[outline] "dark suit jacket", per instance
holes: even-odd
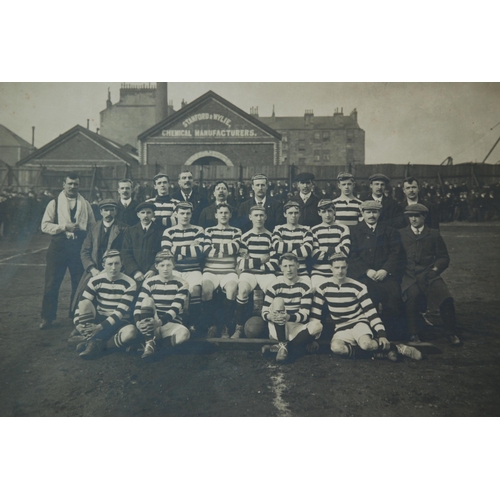
[[[439,221],[440,217],[438,208],[433,204],[425,200],[421,200],[419,199],[418,203],[423,205],[427,207],[429,211],[426,216],[425,221],[425,225],[430,228],[440,230]],[[408,204],[406,198],[400,203],[404,211],[404,210]],[[405,227],[409,226],[408,217],[404,216]]]
[[[378,223],[374,232],[367,226],[366,222],[363,221],[355,226],[350,227],[351,233],[351,250],[349,256],[348,276],[355,279],[359,279],[366,274],[367,269],[373,269],[377,271],[383,269],[396,279],[400,279],[404,270],[402,248],[399,233],[395,229],[383,224]]]
[[[161,239],[165,227],[152,223],[145,235],[140,222],[139,223],[126,229],[124,235],[121,253],[126,274],[133,277],[136,272],[140,270],[144,274],[150,270],[155,270],[154,265],[155,256],[161,249]]]
[[[203,209],[200,215],[199,221],[198,225],[206,229],[206,228],[216,226],[218,222],[215,217],[216,203],[214,203]],[[238,218],[236,209],[232,206],[233,210],[229,225],[235,227]]]
[[[400,204],[393,199],[386,196],[382,197],[382,209],[380,217],[378,222],[383,223],[396,229],[399,229],[405,227],[405,222],[403,214],[403,209]],[[370,200],[374,200],[370,192],[369,194],[363,197],[363,201]]]
[[[299,224],[307,226],[311,228],[321,223],[322,220],[318,213],[318,204],[320,200],[313,192],[305,204],[300,196],[300,195],[291,198],[291,201],[295,201],[299,203],[300,207],[301,215],[300,214]]]
[[[208,201],[205,196],[200,193],[198,187],[194,186],[190,197],[187,201],[193,204],[193,214],[191,220],[191,224],[195,225],[199,225],[199,221],[202,210],[208,206]],[[180,201],[186,201],[180,189],[172,194],[171,198]]]
[[[116,220],[122,222],[128,226],[133,226],[139,222],[136,211],[136,207],[137,207],[139,203],[136,199],[132,199],[126,209],[118,199],[118,208],[117,213]]]
[[[273,232],[276,225],[285,224],[286,221],[283,214],[283,205],[278,201],[267,195],[265,206],[267,217],[265,224],[266,229]],[[255,205],[255,198],[252,198],[242,203],[239,208],[237,226],[242,230],[242,234],[248,231],[253,227],[251,221],[249,220],[250,208]]]

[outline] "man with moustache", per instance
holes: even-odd
[[[322,220],[318,212],[318,204],[320,200],[313,192],[315,176],[311,173],[305,172],[297,175],[295,182],[297,182],[299,193],[290,200],[299,203],[300,213],[299,224],[311,228],[321,223]]]
[[[121,179],[118,183],[118,192],[120,197],[117,206],[116,220],[130,226],[137,224],[139,220],[136,213],[136,208],[139,203],[140,202],[132,198],[132,181],[129,179]]]
[[[184,171],[179,173],[178,180],[179,189],[172,194],[172,199],[181,202],[189,202],[193,207],[191,222],[194,225],[199,225],[199,219],[202,211],[208,204],[208,200],[200,192],[198,187],[194,185],[193,179],[193,175],[191,171]]]
[[[199,225],[205,229],[209,227],[214,227],[219,223],[215,215],[218,206],[222,204],[228,204],[229,190],[228,184],[224,181],[220,181],[215,184],[213,193],[214,193],[215,202],[202,210],[199,220]],[[231,207],[231,218],[229,222],[230,226],[235,226],[236,222],[235,210]]]

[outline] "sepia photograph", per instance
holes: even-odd
[[[0,189],[1,375],[0,412],[1,416],[170,417],[491,417],[500,415],[499,265],[500,223],[500,83],[184,83],[176,82],[0,83]]]

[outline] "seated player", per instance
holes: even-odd
[[[278,346],[264,346],[263,353],[276,352],[276,360],[281,363],[286,361],[289,356],[289,350],[293,354],[297,354],[300,348],[305,348],[310,352],[317,350],[318,346],[315,340],[321,336],[322,326],[320,320],[308,321],[310,312],[313,293],[308,279],[298,275],[299,264],[298,257],[291,253],[285,253],[280,257],[279,262],[282,273],[273,284],[268,287],[265,296],[262,311],[262,318],[269,323],[269,337],[279,342]]]
[[[426,310],[427,305],[430,309],[439,308],[440,313],[447,336],[453,346],[461,346],[461,341],[456,334],[456,317],[454,301],[441,274],[449,265],[450,260],[446,245],[438,230],[428,228],[425,224],[425,220],[428,210],[424,205],[418,204],[407,205],[404,214],[408,217],[410,226],[404,228],[399,231],[406,258],[406,266],[402,281],[402,291],[409,331],[415,342],[419,342],[420,328],[420,313]]]
[[[161,249],[161,239],[163,230],[161,225],[153,223],[155,206],[152,203],[144,202],[138,205],[136,209],[140,222],[135,225],[128,228],[124,231],[124,235],[122,247],[122,253],[125,272],[139,283],[155,274],[154,262],[155,256]]]
[[[177,205],[175,211],[178,224],[164,231],[161,244],[162,250],[168,250],[175,256],[175,269],[174,274],[178,275],[189,284],[189,298],[185,307],[185,312],[187,315],[189,309],[190,330],[193,335],[196,331],[195,325],[199,325],[201,318],[201,296],[202,272],[201,263],[203,256],[205,240],[203,228],[197,226],[191,225],[191,219],[193,212],[193,205],[189,202],[180,201]]]
[[[350,227],[358,224],[362,219],[360,208],[362,202],[354,196],[354,176],[349,173],[345,172],[339,174],[337,178],[338,185],[341,195],[333,200],[336,210],[336,222]]]
[[[175,259],[171,252],[165,250],[158,253],[155,258],[155,264],[158,274],[144,281],[134,310],[134,320],[137,328],[143,336],[145,342],[142,357],[144,359],[154,355],[156,351],[156,343],[166,339],[161,345],[173,347],[189,340],[190,336],[189,330],[182,323],[182,312],[188,293],[188,284],[173,274]]]
[[[276,226],[272,238],[272,245],[278,259],[285,253],[292,253],[298,257],[299,268],[298,273],[310,283],[307,268],[307,258],[311,256],[313,248],[313,237],[308,227],[299,224],[300,212],[300,207],[298,203],[294,201],[288,201],[284,207],[284,215],[287,222],[283,225]]]
[[[410,357],[417,360],[421,359],[421,354],[417,349],[404,345],[395,345],[387,340],[384,326],[377,313],[370,299],[365,285],[347,277],[347,258],[342,254],[337,254],[332,257],[332,280],[320,285],[315,291],[311,313],[311,320],[321,320],[322,311],[325,303],[335,325],[335,332],[331,342],[331,349],[333,353],[346,357],[353,358],[362,351],[375,354],[387,354],[390,359],[397,360],[397,353]]]
[[[318,213],[322,219],[322,223],[313,227],[311,231],[313,238],[312,266],[311,279],[313,289],[317,288],[320,284],[331,278],[331,259],[334,254],[342,253],[347,257],[350,251],[350,232],[348,227],[342,224],[336,223],[336,210],[332,200],[326,199],[322,199],[318,204]]]
[[[216,207],[215,215],[218,225],[205,229],[205,266],[202,279],[202,298],[204,313],[204,319],[209,326],[207,337],[212,338],[217,336],[219,327],[221,327],[221,338],[229,338],[229,325],[233,319],[236,303],[238,277],[236,271],[237,258],[241,243],[241,231],[229,225],[233,209],[223,202]],[[219,289],[225,294],[223,304],[218,307],[213,299],[214,293]]]
[[[389,339],[395,340],[407,335],[407,328],[404,316],[400,285],[402,273],[402,249],[399,234],[396,230],[383,223],[378,223],[382,207],[379,202],[372,200],[362,202],[361,209],[364,220],[351,229],[351,252],[348,260],[349,264],[348,276],[366,285],[371,300],[377,309],[381,308],[380,315],[385,326]]]
[[[232,338],[240,338],[243,334],[246,308],[250,295],[258,285],[264,294],[269,285],[276,281],[277,262],[272,247],[272,233],[265,228],[265,224],[267,217],[265,207],[256,205],[250,208],[249,218],[253,228],[242,236],[241,241],[240,257],[238,259],[238,267],[241,272],[238,278],[235,317],[236,327]]]
[[[122,347],[133,344],[139,339],[139,334],[134,325],[130,323],[131,310],[136,291],[136,284],[133,279],[121,272],[122,262],[119,250],[110,250],[103,255],[103,265],[104,271],[90,279],[75,312],[74,322],[77,334],[69,338],[69,346],[76,344],[82,358],[88,358],[100,354],[103,349],[114,347]]]

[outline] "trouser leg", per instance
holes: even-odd
[[[45,281],[42,305],[41,317],[48,321],[53,321],[56,319],[57,311],[59,290],[68,266],[67,259],[63,252],[58,251],[52,241],[47,251],[45,275]]]
[[[408,327],[409,334],[412,336],[418,336],[420,332],[419,324],[420,320],[420,313],[422,310],[422,305],[425,298],[418,286],[419,285],[413,284],[406,292],[407,299],[405,303],[405,310]]]
[[[441,304],[439,308],[441,317],[443,324],[445,330],[447,335],[455,335],[456,329],[456,315],[454,303],[454,299],[450,297]]]

